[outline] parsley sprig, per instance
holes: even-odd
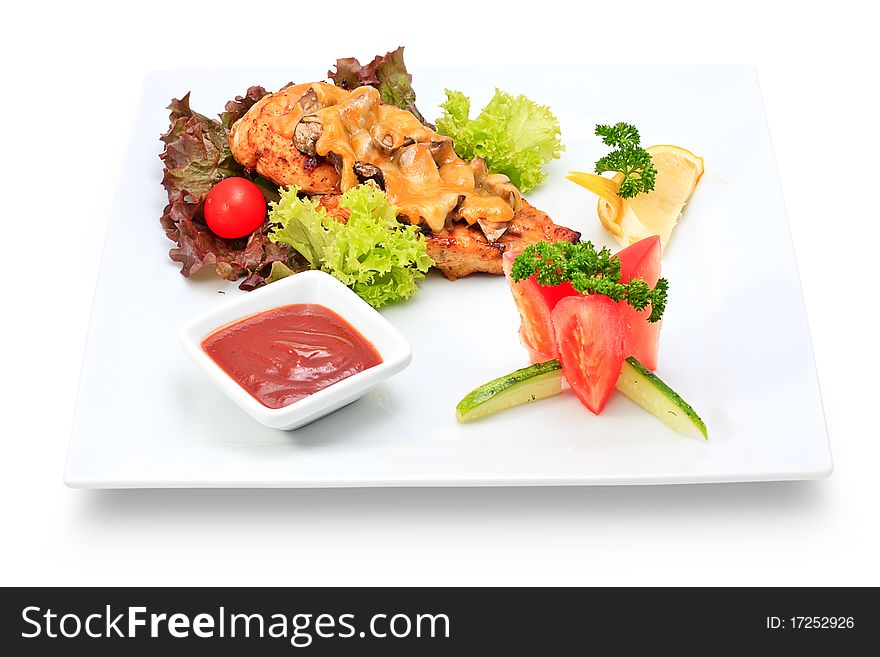
[[[648,193],[654,189],[657,172],[650,154],[640,146],[640,136],[636,127],[630,124],[620,122],[612,126],[600,124],[596,126],[595,134],[602,137],[604,143],[617,149],[596,161],[595,170],[597,174],[611,171],[623,173],[624,177],[617,193],[623,199],[631,198],[641,193]]]
[[[572,243],[566,242],[541,242],[527,246],[514,261],[511,272],[512,279],[517,282],[535,276],[539,284],[549,286],[570,282],[575,290],[583,294],[603,294],[615,301],[624,301],[636,310],[644,310],[649,304],[652,309],[647,321],[654,323],[661,319],[666,305],[668,286],[666,279],[661,278],[652,290],[642,278],[634,278],[626,282],[620,282],[620,260],[606,248],[598,250],[589,242]]]

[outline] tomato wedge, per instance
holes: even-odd
[[[559,301],[566,297],[580,294],[573,288],[572,283],[564,282],[555,286],[537,285],[550,311],[556,306]]]
[[[624,325],[626,337],[627,355],[633,356],[652,372],[656,369],[658,362],[659,340],[661,322],[649,323],[650,307],[639,312],[624,302],[618,302]],[[651,287],[655,286],[660,277],[661,242],[659,236],[652,236],[639,241],[617,253],[621,267],[621,282],[627,282],[633,278],[641,278]]]
[[[544,362],[558,357],[555,335],[553,331],[550,313],[551,309],[544,295],[542,288],[533,277],[517,282],[513,281],[510,275],[513,262],[520,251],[510,251],[503,254],[503,269],[521,318],[520,337],[529,354],[531,363]]]
[[[536,363],[559,357],[557,335],[552,326],[551,313],[561,301],[572,296],[581,297],[568,282],[553,286],[543,286],[538,284],[534,277],[515,283],[509,276],[515,257],[522,251],[511,251],[503,255],[503,267],[521,318],[520,337],[530,356],[530,362]],[[626,356],[632,355],[650,370],[656,370],[658,359],[660,322],[652,323],[647,321],[651,309],[637,311],[624,302],[618,302],[622,319]],[[642,278],[651,287],[655,286],[660,276],[660,237],[654,236],[643,239],[617,253],[621,267],[621,282],[627,282],[633,278]]]
[[[573,296],[561,299],[551,313],[562,366],[563,375],[576,395],[589,410],[598,415],[603,409],[616,385],[626,356],[624,326],[618,304],[606,296],[597,294]]]
[[[651,236],[643,239],[619,251],[616,256],[620,261],[621,273],[620,282],[627,282],[633,278],[641,277],[651,287],[655,286],[660,277],[661,269],[661,263],[660,259],[661,253],[659,236]]]

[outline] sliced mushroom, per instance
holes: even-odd
[[[484,158],[479,157],[475,157],[467,164],[472,170],[474,174],[474,182],[476,187],[480,187],[483,183],[483,181],[488,172],[487,164]]]
[[[410,137],[402,134],[398,131],[384,123],[377,123],[370,128],[370,135],[375,145],[383,152],[387,155],[400,148],[413,144],[414,140]]]
[[[493,222],[480,218],[478,222],[484,234],[489,242],[496,242],[507,230],[509,226],[509,222]]]
[[[341,172],[343,163],[343,159],[337,154],[331,151],[326,157],[336,169],[339,172]]]
[[[299,99],[298,103],[302,111],[303,115],[313,114],[315,112],[323,108],[323,106],[318,99],[315,90],[311,88]]]
[[[497,173],[492,173],[485,176],[482,181],[482,187],[492,194],[502,198],[513,208],[514,212],[518,212],[521,208],[521,196],[519,191],[506,175]]]
[[[323,127],[317,117],[312,115],[308,116],[304,116],[295,127],[293,140],[295,148],[303,153],[312,156],[316,156],[316,144],[323,131]]]
[[[365,162],[358,161],[354,164],[353,169],[360,183],[369,183],[373,184],[384,191],[385,187],[384,173],[378,166]]]
[[[449,162],[457,157],[454,151],[452,140],[448,139],[438,139],[430,141],[430,151],[435,163],[440,166]]]

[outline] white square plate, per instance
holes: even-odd
[[[711,431],[708,443],[678,435],[617,393],[599,418],[591,416],[570,393],[463,426],[455,423],[454,406],[470,388],[527,363],[517,337],[518,317],[501,277],[475,276],[451,282],[432,274],[412,301],[382,311],[414,347],[412,365],[356,402],[298,431],[284,432],[260,426],[210,383],[182,351],[176,336],[183,321],[245,292],[209,275],[184,280],[166,254],[171,245],[157,222],[164,206],[158,136],[167,129],[167,103],[192,89],[192,108],[215,116],[229,99],[256,83],[273,90],[286,82],[313,80],[325,70],[162,71],[148,76],[109,231],[96,296],[65,480],[71,487],[145,487],[628,484],[747,481],[820,478],[831,472],[831,459],[799,281],[756,77],[749,67],[646,67],[510,70],[427,68],[412,71],[420,110],[436,117],[445,86],[471,94],[475,112],[490,98],[495,86],[549,104],[561,121],[566,153],[550,167],[548,180],[527,198],[561,224],[583,231],[583,239],[615,247],[596,219],[594,196],[563,178],[568,169],[589,170],[605,148],[593,134],[593,125],[623,120],[637,124],[646,144],[675,142],[706,158],[706,172],[664,257],[662,274],[670,280],[670,299],[662,330],[659,374],[697,408]]]

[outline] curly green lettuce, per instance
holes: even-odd
[[[417,226],[400,224],[397,219],[397,209],[389,203],[384,193],[370,185],[360,185],[345,192],[340,198],[340,206],[350,214],[345,222],[333,218],[316,200],[299,197],[297,188],[281,189],[279,202],[270,203],[269,221],[271,226],[268,238],[274,243],[286,244],[300,254],[315,268],[329,273],[349,287],[372,306],[377,308],[390,302],[408,299],[417,291],[417,284],[434,263],[427,254],[425,241]]]
[[[476,119],[470,119],[470,99],[463,93],[446,89],[447,101],[441,105],[444,114],[436,121],[437,130],[453,139],[455,150],[460,157],[469,160],[475,157],[484,157],[490,171],[506,174],[521,191],[526,192],[540,184],[546,177],[543,167],[552,160],[558,158],[564,149],[560,139],[560,128],[556,118],[548,107],[535,103],[523,95],[516,97],[497,89],[492,99]]]

